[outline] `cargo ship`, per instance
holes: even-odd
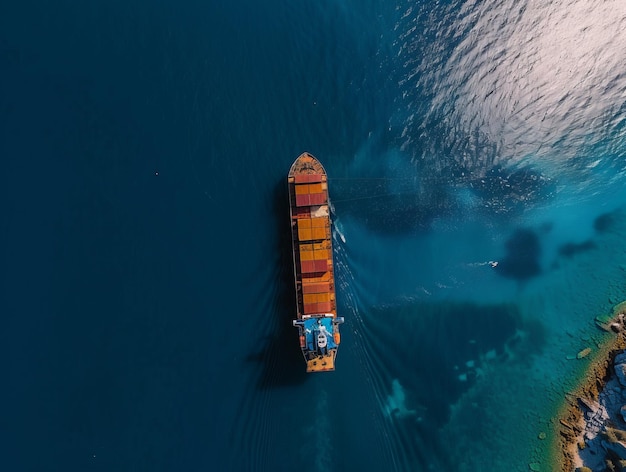
[[[297,316],[292,325],[298,328],[300,345],[306,364],[307,372],[333,371],[340,338],[339,325],[345,320],[337,315],[333,260],[330,208],[327,175],[321,163],[310,154],[305,152],[298,157],[292,165],[288,175],[295,283]]]

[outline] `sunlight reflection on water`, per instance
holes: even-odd
[[[478,174],[486,172],[493,165],[532,164],[553,175],[598,167],[600,153],[604,163],[622,168],[626,150],[626,70],[626,3],[621,0],[556,0],[551,2],[499,0],[481,2],[471,1],[447,7],[445,22],[427,6],[417,13],[408,8],[397,27],[403,31],[397,44],[404,71],[400,83],[403,90],[404,130],[402,134],[403,148],[411,152],[415,161],[430,165],[435,161],[437,168],[456,166],[467,172]],[[422,93],[430,94],[431,100],[419,102]],[[428,37],[436,38],[426,45]]]

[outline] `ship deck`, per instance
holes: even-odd
[[[330,214],[328,200],[327,176],[323,168],[315,158],[307,159],[307,155],[303,155],[296,162],[289,175],[292,228],[292,240],[294,252],[294,269],[296,281],[296,291],[298,318],[308,314],[329,313],[336,317],[336,307],[332,250],[332,238]]]
[[[304,153],[293,164],[288,177],[297,311],[297,320],[293,322],[300,329],[300,343],[307,365],[307,372],[334,370],[335,357],[339,341],[338,325],[344,319],[337,319],[333,258],[331,222],[329,204],[327,175],[320,162],[308,153]]]

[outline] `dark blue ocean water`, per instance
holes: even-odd
[[[547,471],[553,413],[587,361],[568,360],[579,351],[603,341],[592,320],[626,297],[625,189],[626,137],[626,9],[620,0],[486,1],[314,1],[288,2],[77,1],[0,3],[0,249],[0,295],[2,372],[0,466],[6,471],[343,470],[526,471],[531,463]],[[285,177],[293,160],[306,149],[321,160],[330,175],[339,310],[346,319],[335,373],[306,376],[292,319],[295,313]]]

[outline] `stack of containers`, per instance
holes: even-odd
[[[307,174],[303,175],[297,175],[295,179],[296,187],[295,186],[296,206],[299,207],[315,205],[322,205],[326,203],[326,195],[323,190],[321,181],[322,177],[321,175],[313,174]]]

